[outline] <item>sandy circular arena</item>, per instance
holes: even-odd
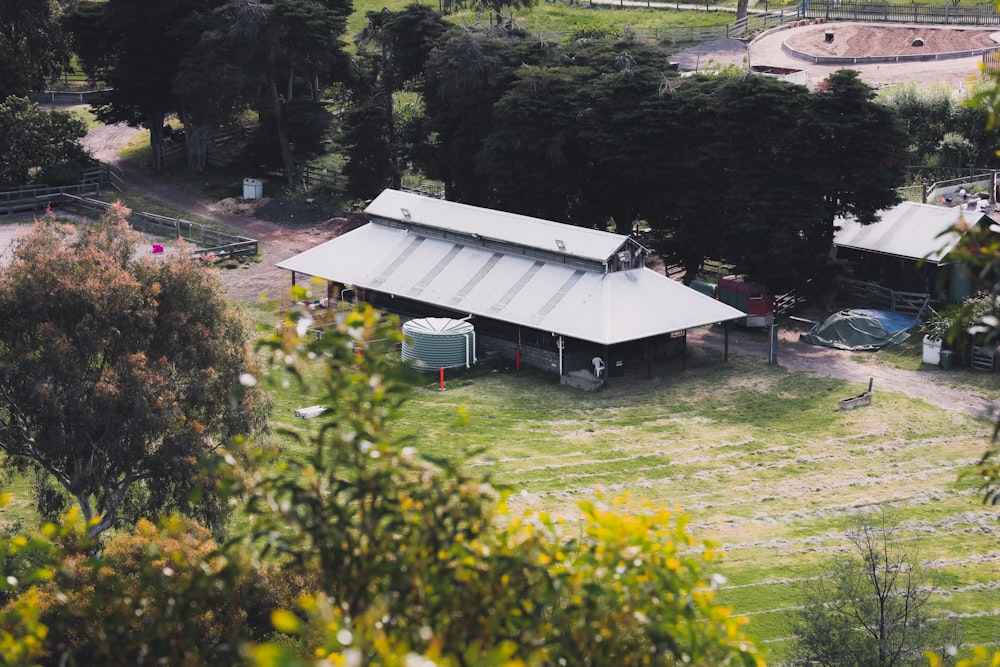
[[[784,42],[796,50],[814,56],[852,58],[896,56],[919,56],[939,54],[959,53],[998,46],[995,29],[930,27],[926,26],[895,26],[849,23],[819,23],[791,32]],[[919,40],[923,45],[913,45]],[[833,39],[827,40],[828,32]]]
[[[942,26],[891,25],[850,22],[795,22],[766,31],[748,45],[745,56],[747,64],[755,68],[780,68],[804,72],[807,80],[804,84],[813,89],[818,88],[824,79],[837,70],[847,68],[858,71],[862,81],[875,88],[909,82],[924,86],[941,84],[964,96],[979,81],[983,80],[981,55],[927,60],[910,60],[898,62],[816,63],[792,55],[784,48],[784,44],[803,46],[805,51],[825,43],[825,33],[830,30],[835,32],[833,43],[838,48],[851,48],[851,55],[840,55],[845,58],[885,57],[890,37],[895,35],[897,45],[909,34],[905,31],[915,28],[925,35],[935,29],[933,51],[925,51],[931,57],[935,52],[950,53],[982,49],[986,39],[1000,46],[1000,34],[995,29],[969,28],[949,28]],[[930,38],[925,36],[925,49]]]

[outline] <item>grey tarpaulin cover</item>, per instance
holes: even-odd
[[[921,321],[912,315],[872,309],[852,309],[839,311],[813,327],[810,331],[801,335],[800,339],[806,343],[854,351],[876,350],[888,345],[900,343],[909,337],[908,330]]]

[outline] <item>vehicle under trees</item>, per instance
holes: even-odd
[[[73,227],[48,216],[14,244],[9,262],[0,269],[0,446],[5,464],[37,476],[35,502],[47,517],[58,516],[70,498],[78,506],[92,536],[143,517],[155,517],[172,510],[190,514],[217,531],[225,526],[230,508],[219,502],[213,477],[200,469],[202,458],[228,445],[239,454],[239,443],[264,431],[270,400],[260,389],[239,380],[255,371],[248,330],[241,315],[223,294],[217,278],[202,260],[181,251],[162,261],[139,252],[140,237],[127,226],[128,209],[118,204],[97,223]]]

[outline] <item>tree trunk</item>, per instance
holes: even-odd
[[[185,146],[190,173],[195,175],[204,171],[207,159],[207,147],[212,134],[212,127],[207,125],[197,123],[189,113],[181,113],[185,131]]]
[[[616,233],[623,235],[630,235],[633,230],[633,223],[632,206],[623,203],[623,205],[613,212],[612,217],[614,221]]]
[[[396,123],[396,118],[394,112],[394,95],[392,87],[388,87],[385,92],[385,96],[387,100],[388,111],[387,115],[388,125],[387,130],[388,142],[391,152],[391,160],[392,164],[391,173],[391,187],[395,190],[401,189],[402,185],[402,177],[404,169],[403,161],[400,155]]]
[[[701,260],[688,260],[683,263],[684,273],[682,283],[689,287],[693,281],[697,278],[698,272],[701,266]]]
[[[158,172],[162,171],[164,166],[163,157],[163,128],[165,117],[165,113],[161,112],[151,112],[147,114],[146,123],[150,133],[150,144],[152,155],[152,164],[154,171]]]
[[[288,138],[283,112],[283,106],[277,90],[277,82],[272,78],[270,85],[271,99],[280,149],[287,180],[287,186],[290,191],[294,192],[297,188],[299,173]]]
[[[736,16],[736,20],[738,21],[746,18],[748,13],[748,4],[749,0],[738,0],[737,7]]]

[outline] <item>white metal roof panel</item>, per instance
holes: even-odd
[[[628,240],[627,236],[453,202],[387,189],[372,201],[365,210],[369,215],[434,227],[438,229],[518,244],[602,262],[611,257]],[[558,247],[557,240],[562,243],[563,248]]]
[[[603,344],[613,344],[743,317],[744,313],[646,268],[610,273],[588,271],[568,265],[515,255],[508,255],[451,241],[421,236],[414,233],[377,224],[369,224],[279,263],[278,267],[326,279],[404,297],[461,312],[468,313]]]
[[[912,259],[924,259],[931,263],[940,263],[958,242],[960,235],[947,231],[962,220],[968,224],[974,224],[982,218],[981,213],[933,205],[910,202],[904,202],[881,212],[879,222],[869,225],[861,225],[852,218],[841,218],[836,221],[841,228],[835,232],[834,245]]]

